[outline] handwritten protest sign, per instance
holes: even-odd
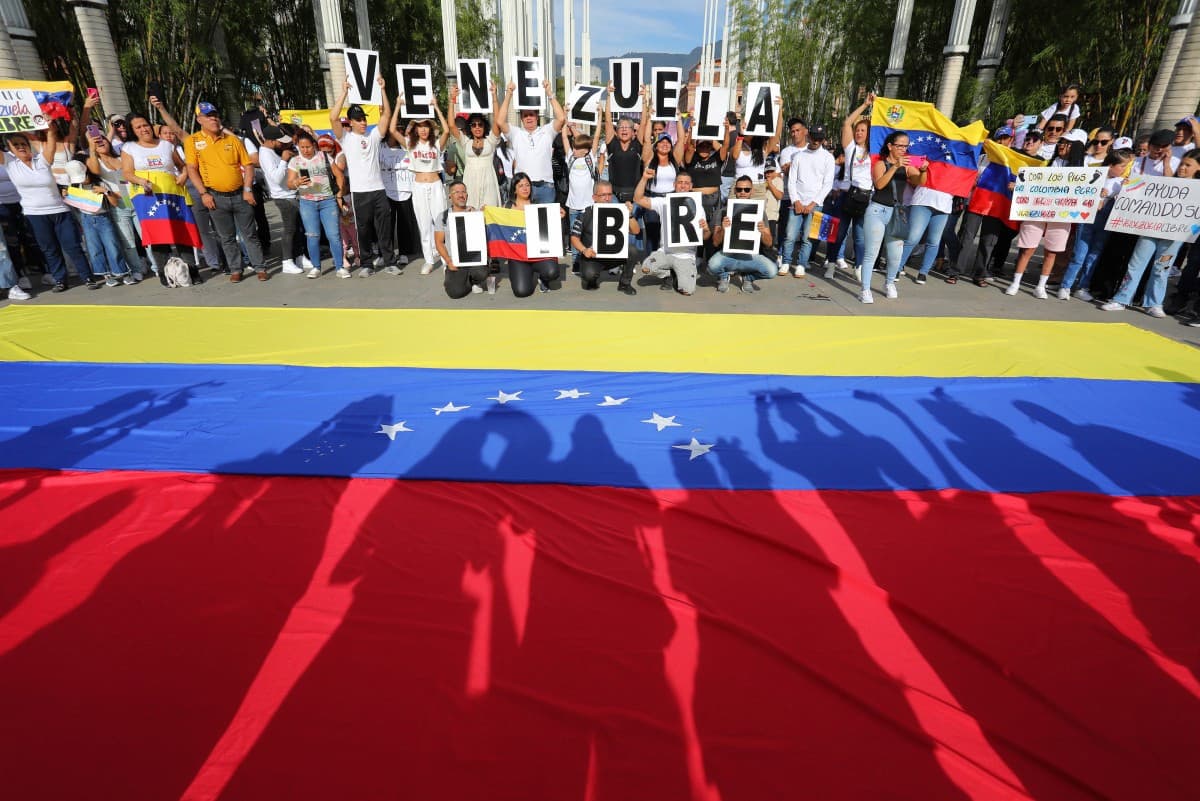
[[[1010,208],[1010,219],[1018,221],[1061,222],[1087,224],[1093,223],[1101,204],[1100,194],[1107,170],[1098,168],[1047,167],[1039,168],[1027,167],[1019,170]]]
[[[1195,242],[1200,231],[1200,180],[1134,175],[1127,180],[1115,200],[1106,226],[1107,230],[1176,241]]]
[[[43,114],[32,89],[0,89],[0,133],[25,132],[46,129],[49,123],[48,118]]]

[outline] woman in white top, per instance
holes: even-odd
[[[457,137],[464,161],[463,181],[468,191],[468,206],[481,209],[484,205],[500,206],[499,184],[494,164],[494,157],[500,134],[498,120],[507,116],[512,93],[506,92],[503,104],[498,101],[494,82],[491,86],[493,105],[497,110],[491,123],[481,113],[472,113],[467,120],[467,132]],[[457,107],[459,94],[458,86],[450,91],[449,117],[454,118]]]
[[[441,179],[442,163],[442,152],[449,137],[451,128],[435,97],[432,103],[442,128],[441,136],[436,136],[434,122],[428,119],[419,120],[409,125],[408,142],[408,151],[414,183],[412,196],[414,213],[420,234],[421,249],[424,262],[420,271],[422,275],[430,275],[440,262],[434,243],[434,219],[446,208],[447,200]]]
[[[145,116],[138,113],[131,113],[128,118],[128,124],[136,138],[125,143],[121,152],[122,170],[125,181],[133,187],[139,187],[147,194],[154,194],[154,185],[146,173],[163,173],[173,176],[179,187],[186,184],[187,174],[184,164],[177,154],[173,143],[157,138],[155,128]],[[190,241],[146,245],[146,252],[154,272],[158,275],[161,265],[170,255],[171,248],[181,244],[191,249],[192,245]]]
[[[874,189],[869,141],[870,125],[869,117],[864,116],[876,97],[869,92],[864,102],[847,116],[842,125],[841,135],[844,158],[842,180],[834,183],[834,190],[841,193],[840,220],[837,243],[835,247],[836,266],[842,269],[850,269],[844,257],[847,243],[853,234],[855,264],[860,267],[865,247],[864,215]],[[826,267],[826,277],[832,277],[833,264]]]
[[[88,261],[83,251],[78,230],[51,171],[51,166],[41,153],[34,154],[29,138],[25,133],[15,133],[8,137],[8,152],[4,158],[11,181],[20,195],[25,217],[45,258],[47,267],[54,279],[53,292],[62,292],[68,288],[68,275],[64,256],[70,260],[80,277],[90,289],[98,289],[102,283],[95,280]],[[47,131],[47,152],[53,153],[58,144],[56,131],[52,125]]]
[[[681,169],[680,163],[684,152],[684,144],[682,136],[679,143],[673,144],[670,135],[664,130],[648,141],[643,150],[643,160],[646,164],[646,169],[654,172],[654,179],[646,184],[646,193],[647,197],[661,197],[674,191],[675,178]],[[651,210],[638,208],[641,214],[640,223],[643,229],[647,245],[646,250],[650,252],[659,249],[661,234],[661,222],[658,214]]]
[[[117,198],[117,203],[109,204],[108,212],[120,242],[124,257],[132,271],[135,281],[141,281],[143,274],[143,255],[138,245],[139,238],[135,221],[135,216],[129,196],[129,183],[124,179],[122,158],[115,153],[109,140],[102,136],[94,137],[89,134],[89,157],[86,163],[89,171],[100,178],[108,192]]]

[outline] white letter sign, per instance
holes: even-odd
[[[429,65],[396,65],[396,73],[399,90],[404,102],[401,112],[402,117],[406,119],[428,119],[434,117],[433,100],[433,87]]]
[[[678,68],[657,68],[652,68],[652,80],[651,84],[653,99],[653,106],[652,121],[670,121],[677,118],[680,92],[682,83],[682,70]]]
[[[729,228],[725,230],[724,237],[723,251],[728,254],[754,255],[758,252],[761,236],[758,226],[764,215],[764,200],[744,200],[730,199],[728,203],[726,215],[730,222]]]
[[[523,57],[514,57],[512,73],[515,86],[513,106],[516,110],[530,110],[541,111],[544,105],[545,95],[543,84],[544,80],[541,60],[537,58]]]
[[[592,224],[592,245],[598,259],[626,259],[628,254],[629,209],[622,203],[605,203],[593,205],[592,210],[593,217]]]
[[[447,248],[452,261],[456,267],[482,266],[488,263],[486,226],[483,211],[473,212],[451,212],[448,216],[446,238]]]
[[[525,208],[526,246],[527,257],[531,259],[548,258],[561,258],[563,254],[563,246],[561,230],[561,207],[556,202],[547,204],[529,204]]]
[[[642,87],[643,75],[643,64],[642,59],[610,59],[610,76],[614,88],[612,98],[612,110],[616,112],[626,112],[641,111],[639,91]]]
[[[485,59],[458,59],[457,64],[457,80],[460,91],[460,99],[461,111],[468,114],[475,113],[490,114],[494,112],[492,105],[492,94],[489,87],[490,81],[490,63]]]
[[[569,121],[589,125],[596,125],[599,120],[599,105],[603,87],[587,85],[576,85],[567,99],[567,115]]]
[[[769,137],[776,135],[779,110],[776,100],[781,96],[780,84],[776,83],[750,82],[744,97],[743,136],[748,137],[760,136]]]
[[[382,105],[382,89],[376,81],[380,77],[379,60],[379,53],[375,51],[352,49],[344,50],[345,70],[350,84],[348,99],[350,103],[374,105]]]
[[[667,203],[665,219],[663,220],[666,248],[693,246],[700,246],[703,241],[703,233],[701,228],[702,212],[702,194],[697,192],[690,193],[672,193],[665,196]]]
[[[722,141],[725,134],[724,119],[728,104],[728,90],[720,87],[698,87],[696,101],[696,118],[691,135],[694,140]]]

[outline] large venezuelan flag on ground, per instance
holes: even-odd
[[[57,307],[0,311],[4,420],[0,427],[0,747],[6,797],[17,799],[436,799],[440,801],[866,799],[973,800],[1196,799],[1200,765],[1200,353],[1121,324],[624,313]],[[466,347],[463,331],[488,331],[520,347]],[[711,347],[729,341],[772,343],[759,349]]]
[[[1001,220],[1015,230],[1019,224],[1009,219],[1012,194],[1011,184],[1015,183],[1018,171],[1023,167],[1042,166],[1046,163],[987,139],[984,143],[984,151],[988,162],[979,175],[978,181],[968,204],[969,211]]]
[[[977,121],[965,127],[957,126],[947,118],[931,103],[876,97],[872,109],[870,142],[872,154],[880,154],[887,136],[896,131],[902,131],[908,134],[910,141],[909,156],[924,156],[929,160],[928,187],[960,197],[968,197],[975,182],[981,146],[988,133],[981,122]]]
[[[190,206],[190,200],[183,187],[179,186],[173,174],[154,170],[138,170],[136,176],[151,181],[154,186],[154,193],[146,193],[135,187],[131,188],[131,202],[139,220],[144,245],[174,244],[201,247],[201,241],[198,228]]]

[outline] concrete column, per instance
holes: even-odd
[[[913,8],[913,0],[898,0],[897,5],[896,19],[888,64],[885,73],[885,80],[884,97],[895,98],[899,91],[899,81],[904,72],[903,68],[910,28]]]
[[[346,48],[341,15],[341,0],[315,0],[319,5],[319,28],[323,35],[321,48],[328,60],[329,74],[329,82],[331,94],[328,100],[329,105],[333,104],[341,94],[346,78],[344,52]]]
[[[1004,41],[1012,0],[993,0],[993,2],[986,29],[984,42],[980,58],[977,65],[977,85],[973,108],[975,116],[982,116],[990,100],[991,91],[1003,54]],[[1192,2],[1195,0],[1184,0],[1184,2]]]
[[[1148,132],[1154,129],[1158,121],[1163,99],[1176,67],[1180,52],[1195,10],[1196,0],[1181,0],[1177,15],[1169,21],[1169,33],[1157,74],[1150,91],[1146,106],[1141,117],[1140,132]],[[1172,126],[1180,118],[1175,118],[1166,127]]]
[[[563,0],[564,65],[563,74],[564,94],[569,94],[575,82],[575,68],[574,63],[575,57],[574,46],[575,42],[574,15],[574,0]]]
[[[937,103],[937,109],[948,118],[953,118],[955,103],[963,66],[969,47],[969,38],[976,0],[956,0],[947,46],[943,50],[944,58],[943,71],[939,87]]]
[[[28,80],[45,80],[45,73],[35,45],[35,34],[30,24],[21,0],[0,0],[0,17],[7,28],[21,78]]]
[[[318,107],[324,104],[327,108],[336,100],[331,81],[329,60],[327,52],[322,47],[318,49],[319,67],[321,74],[323,86],[323,95],[314,101],[314,107]],[[322,17],[320,5],[321,0],[312,0],[315,28],[316,42],[324,43],[324,35]]]
[[[455,0],[441,0],[441,7],[443,42],[443,48],[445,75],[448,85],[454,85],[456,81],[456,63],[458,58],[456,16],[456,5]]]
[[[538,17],[539,37],[539,55],[543,63],[544,75],[546,80],[550,82],[553,90],[557,73],[555,59],[554,14],[554,5],[553,0],[540,0],[540,5]]]
[[[7,80],[21,79],[20,71],[15,50],[6,25],[0,16],[0,79]]]
[[[354,0],[355,4],[356,19],[356,23],[358,31],[358,49],[373,50],[369,17],[368,0]]]
[[[99,90],[103,103],[103,108],[106,115],[118,114],[125,115],[129,113],[130,107],[107,17],[108,0],[69,0],[68,4],[73,8],[96,86]]]
[[[1195,114],[1200,97],[1200,15],[1193,14],[1163,97],[1156,120],[1155,128],[1169,128],[1181,118]]]
[[[581,41],[581,82],[589,84],[592,82],[591,75],[591,49],[590,26],[590,0],[583,0],[583,15]]]
[[[731,8],[733,4],[733,0],[726,0],[724,19],[722,30],[722,38],[721,59],[722,63],[721,74],[721,86],[727,88],[730,86],[729,77],[730,55],[730,22]]]

